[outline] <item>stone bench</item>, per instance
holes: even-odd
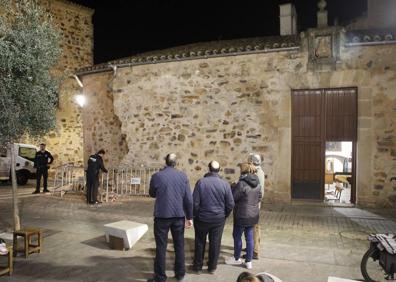
[[[106,240],[106,242],[110,243],[110,238],[113,237],[119,238],[123,240],[124,248],[129,250],[148,230],[148,225],[146,224],[124,220],[104,225]]]
[[[357,282],[358,280],[354,280],[346,279],[335,277],[330,276],[329,278],[328,276],[328,282],[355,282],[355,281]]]

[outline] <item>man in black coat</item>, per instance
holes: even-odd
[[[175,264],[174,268],[175,274],[175,278],[179,281],[183,280],[185,273],[184,235],[185,228],[190,228],[192,225],[193,210],[192,205],[192,196],[188,179],[184,172],[175,169],[176,161],[176,155],[172,153],[165,157],[166,164],[165,168],[156,173],[151,177],[149,193],[151,197],[156,198],[154,209],[154,233],[156,245],[156,253],[154,265],[155,278],[146,281],[162,282],[167,280],[166,272],[166,254],[169,230],[171,231],[175,253]]]
[[[48,170],[54,159],[50,152],[49,152],[45,150],[46,146],[43,142],[41,145],[40,143],[40,150],[36,153],[34,161],[34,166],[36,169],[36,177],[37,182],[36,183],[36,190],[32,193],[35,194],[40,193],[40,187],[41,177],[43,177],[43,193],[45,193],[49,192],[48,187],[47,189]]]
[[[98,189],[99,185],[99,174],[100,170],[101,170],[106,173],[108,172],[106,168],[105,169],[103,159],[102,157],[105,153],[106,152],[102,149],[95,154],[90,156],[88,160],[88,167],[86,172],[87,184],[86,182],[87,190],[86,195],[88,204],[96,204],[101,202],[97,200]]]
[[[209,250],[208,273],[213,274],[217,267],[217,263],[220,252],[221,242],[225,221],[234,207],[234,202],[231,188],[228,182],[220,178],[219,174],[220,166],[217,161],[211,161],[208,166],[209,172],[201,179],[196,184],[193,194],[193,204],[195,235],[195,253],[194,257],[193,270],[200,273],[202,269],[205,250],[206,239],[209,234]]]

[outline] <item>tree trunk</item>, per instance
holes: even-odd
[[[12,182],[13,202],[13,210],[14,226],[14,230],[16,231],[20,230],[20,221],[18,205],[18,194],[17,187],[16,170],[15,172],[16,165],[15,152],[15,148],[13,143],[10,143],[11,165],[11,178]]]

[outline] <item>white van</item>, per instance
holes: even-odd
[[[36,173],[36,169],[34,167],[34,159],[38,149],[35,145],[15,143],[14,148],[16,163],[16,169],[17,183],[20,185],[24,185],[27,183],[28,179],[35,178]],[[0,181],[6,181],[10,180],[11,164],[11,157],[9,148],[4,147],[0,147]]]

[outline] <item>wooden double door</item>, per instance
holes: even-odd
[[[326,142],[335,141],[353,141],[352,171],[353,177],[352,181],[351,202],[355,203],[355,162],[357,131],[357,88],[340,88],[336,89],[316,89],[292,90],[292,171],[291,175],[292,189],[292,199],[299,199],[324,200],[325,158],[325,148]]]

